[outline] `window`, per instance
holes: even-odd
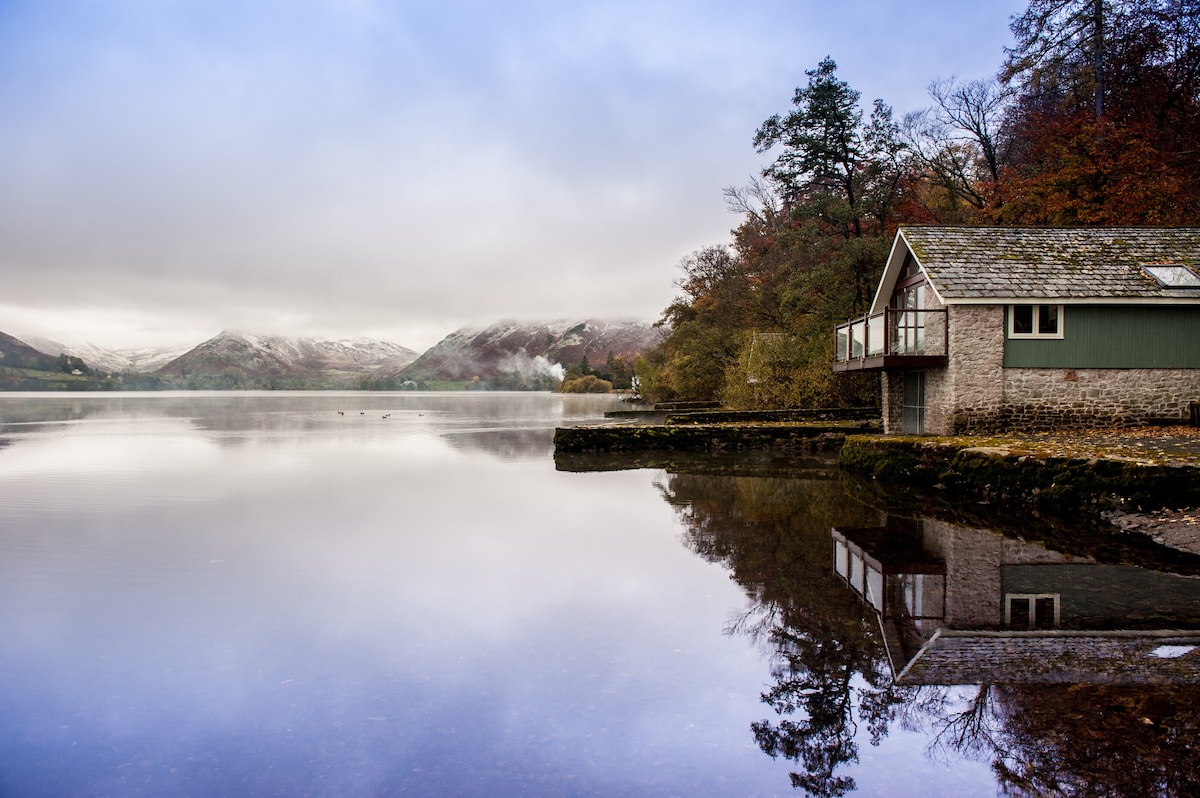
[[[901,274],[899,279],[903,280],[916,277],[922,274],[920,267],[916,260],[913,256],[911,252],[908,252],[905,257]]]
[[[1060,594],[1006,594],[1004,626],[1013,629],[1045,629],[1058,628],[1061,622],[1060,613]]]
[[[893,312],[889,314],[890,326],[889,337],[892,354],[919,354],[923,352],[925,336],[924,291],[925,282],[919,275],[917,281],[897,290],[892,297]]]
[[[1155,264],[1142,266],[1143,271],[1157,282],[1161,287],[1174,288],[1200,288],[1200,275],[1183,264]]]
[[[1035,305],[1009,305],[1008,320],[1008,337],[1013,338],[1063,338],[1063,305]]]

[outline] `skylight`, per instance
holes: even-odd
[[[1186,266],[1179,264],[1156,264],[1141,266],[1144,272],[1158,282],[1160,286],[1170,288],[1200,288],[1200,275]]]

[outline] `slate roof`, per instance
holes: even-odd
[[[1080,683],[1111,684],[1196,684],[1200,679],[1200,635],[1192,631],[1165,631],[1090,633],[1055,632],[1029,633],[997,633],[942,630],[934,635],[897,678],[897,683],[934,685],[1005,683],[1075,684]]]
[[[1185,299],[1200,302],[1200,289],[1165,288],[1141,271],[1141,266],[1168,263],[1185,265],[1200,274],[1200,228],[1111,227],[1107,228],[990,228],[905,226],[899,231],[941,297],[946,301],[994,298],[1051,299]]]

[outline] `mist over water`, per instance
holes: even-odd
[[[718,569],[680,547],[673,516],[645,472],[577,476],[556,472],[550,457],[554,425],[599,418],[612,399],[546,395],[235,395],[0,398],[0,619],[0,693],[8,708],[1,719],[0,792],[7,794],[193,794],[466,795],[658,792],[660,787],[737,774],[737,784],[754,783],[762,755],[746,749],[745,724],[724,722],[732,706],[752,710],[762,663],[746,647],[719,634],[726,612],[741,596]],[[720,752],[721,773],[691,770],[696,746]]]
[[[1197,700],[1189,648],[1177,641],[1152,663],[1155,685],[1133,688],[1115,683],[1031,684],[1029,674],[988,673],[984,683],[894,684],[885,623],[835,568],[835,527],[844,546],[868,546],[887,527],[908,547],[899,561],[926,563],[926,590],[941,590],[946,611],[994,622],[1003,594],[1060,595],[1060,622],[1082,628],[1140,617],[1141,628],[1195,624],[1195,564],[1138,548],[1119,566],[1029,540],[933,520],[898,526],[883,503],[861,504],[830,462],[666,458],[638,471],[553,461],[554,426],[601,422],[614,397],[540,394],[221,394],[0,395],[0,795],[837,795],[995,795],[997,760],[1035,785],[1048,773],[1077,790],[1158,782],[1166,795],[1187,785],[1196,755],[1168,741],[1194,732]],[[1136,730],[1139,766],[1105,767],[1130,740]],[[978,734],[953,734],[969,715]],[[1055,587],[1056,572],[1074,588]]]

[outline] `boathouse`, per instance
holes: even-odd
[[[1200,228],[986,228],[916,226],[899,228],[868,315],[837,326],[834,371],[882,371],[884,432],[955,434],[1004,430],[1032,430],[1187,419],[1190,402],[1200,401]]]

